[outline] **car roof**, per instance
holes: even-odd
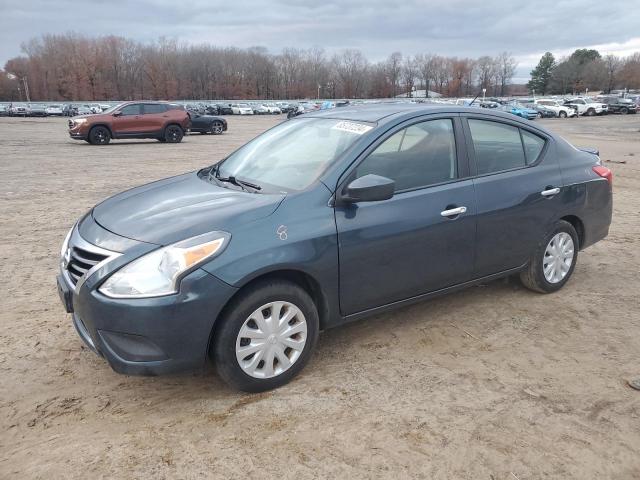
[[[466,107],[458,105],[446,104],[420,104],[398,103],[382,103],[380,104],[367,104],[323,110],[319,110],[307,113],[297,118],[331,118],[343,120],[367,122],[370,123],[385,123],[401,116],[408,118],[428,114],[451,113],[469,113],[486,116],[494,116],[514,120],[514,115],[507,113],[474,107]]]

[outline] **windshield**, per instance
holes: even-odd
[[[234,177],[260,185],[270,185],[279,189],[292,190],[301,190],[311,185],[328,166],[333,162],[364,133],[372,129],[372,125],[334,119],[307,118],[287,121],[269,130],[236,151],[220,164],[218,171],[219,177]]]
[[[103,113],[107,114],[112,113],[121,106],[124,104],[122,103],[120,103],[107,109],[102,112]]]

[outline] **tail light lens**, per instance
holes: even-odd
[[[593,167],[592,168],[592,169],[595,173],[601,177],[606,179],[610,185],[612,185],[613,175],[612,176],[612,171],[608,168],[601,165],[597,165]]]

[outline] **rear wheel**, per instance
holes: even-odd
[[[170,125],[165,128],[164,138],[166,142],[171,143],[180,143],[183,137],[184,133],[181,127],[177,125]]]
[[[91,129],[88,136],[89,142],[93,145],[105,145],[109,143],[111,138],[110,132],[106,127],[102,126],[96,126]]]
[[[538,245],[529,262],[527,269],[520,273],[521,282],[529,289],[543,293],[551,293],[561,289],[571,276],[576,265],[579,244],[576,231],[570,223],[561,220],[556,223],[553,228]]]
[[[210,133],[215,135],[219,135],[223,133],[223,126],[222,122],[218,121],[214,121],[211,126],[210,129]]]
[[[301,371],[311,356],[318,336],[319,322],[316,306],[305,290],[292,282],[273,280],[258,284],[240,295],[230,306],[219,320],[221,324],[214,334],[213,349],[213,356],[219,376],[235,388],[249,392],[259,392],[275,388],[285,384]]]

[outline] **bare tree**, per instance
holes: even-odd
[[[500,95],[502,96],[506,95],[506,87],[511,81],[515,73],[518,63],[511,53],[504,51],[497,58],[497,78],[500,85]]]
[[[387,72],[388,76],[392,89],[392,98],[399,94],[398,93],[399,82],[400,80],[402,68],[402,54],[399,52],[393,52],[389,57],[387,61]]]

